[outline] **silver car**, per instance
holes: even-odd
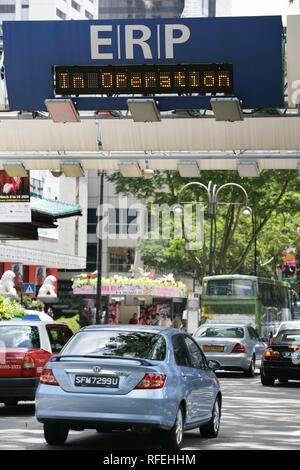
[[[254,377],[256,367],[261,365],[261,360],[267,345],[264,341],[260,339],[258,333],[251,325],[237,324],[204,324],[195,332],[193,336],[196,341],[202,348],[208,360],[213,360],[218,361],[221,365],[220,370],[237,371],[243,371],[247,377]]]
[[[294,330],[300,329],[300,321],[298,320],[294,320],[290,321],[282,322],[277,329],[273,336],[274,337],[270,339],[270,343],[272,343],[276,338],[282,330],[287,330],[292,329],[290,330],[296,329]]]

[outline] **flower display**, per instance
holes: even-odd
[[[172,274],[156,279],[152,279],[147,277],[141,277],[137,278],[124,276],[116,274],[109,278],[105,277],[102,278],[102,293],[109,295],[113,292],[116,293],[116,291],[120,292],[124,291],[124,295],[145,295],[161,295],[157,293],[159,289],[162,290],[162,296],[166,295],[166,297],[186,297],[187,291],[186,285],[180,280],[175,280]],[[96,290],[97,282],[97,274],[88,274],[84,273],[73,278],[73,287],[74,293],[81,294],[80,289],[88,286],[91,288],[91,294],[93,291],[93,286]],[[87,293],[84,288],[81,293]],[[171,290],[166,289],[168,288],[172,288]]]
[[[119,275],[115,275],[109,278],[103,277],[101,282],[104,284],[132,285],[156,285],[164,287],[177,287],[186,288],[185,284],[179,280],[174,280],[167,279],[167,276],[155,280],[143,277],[141,278],[131,278]],[[92,285],[97,285],[97,276],[90,274],[81,274],[80,276],[76,276],[73,280],[73,288],[77,286]]]

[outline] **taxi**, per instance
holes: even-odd
[[[63,347],[73,335],[72,331],[65,325],[56,323],[49,317],[49,320],[44,320],[47,316],[38,312],[27,311],[25,315],[22,319],[14,319],[0,322],[0,402],[7,406],[13,406],[17,405],[18,401],[33,401],[35,398],[35,394],[44,365],[48,362],[52,355],[60,352]]]

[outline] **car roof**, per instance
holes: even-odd
[[[67,326],[61,323],[57,323],[48,321],[36,320],[22,320],[22,318],[19,319],[14,319],[2,321],[0,322],[0,326],[7,325],[11,326],[14,325],[16,326],[17,325],[37,326],[42,325],[62,325]]]
[[[292,321],[282,322],[279,327],[279,329],[286,327],[295,327],[295,326],[300,328],[300,321],[295,320],[297,321]]]
[[[245,327],[250,326],[250,322],[249,324],[241,323],[206,323],[202,325],[197,329],[199,329],[203,327],[239,327]]]
[[[160,334],[162,333],[170,335],[177,333],[182,333],[184,331],[173,328],[155,326],[141,325],[134,325],[126,324],[128,325],[123,324],[119,325],[111,325],[91,325],[83,328],[79,331],[97,331],[106,330],[129,331],[135,331],[140,332],[155,333]]]

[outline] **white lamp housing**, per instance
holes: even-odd
[[[238,172],[240,177],[245,178],[259,177],[260,175],[260,171],[259,166],[257,161],[253,160],[239,160],[237,166]]]
[[[141,168],[138,163],[139,162],[132,161],[134,162],[127,161],[129,162],[123,162],[119,163],[119,170],[122,175],[122,176],[132,178],[139,178],[143,177],[143,173]]]
[[[83,177],[85,174],[83,169],[80,163],[78,162],[62,162],[61,166],[61,170],[62,170],[66,177]]]
[[[143,172],[143,178],[146,179],[152,179],[154,177],[155,173],[155,171],[153,169],[149,168],[145,168],[145,170]]]
[[[211,104],[214,114],[216,121],[226,122],[230,122],[243,121],[244,119],[240,101],[237,97],[217,97],[211,99]]]
[[[135,122],[157,122],[161,121],[161,116],[155,101],[152,99],[128,99],[127,101],[128,107],[134,121]]]
[[[45,103],[47,110],[51,116],[53,122],[58,123],[69,123],[80,122],[80,118],[79,114],[74,105],[71,99],[45,99]]]
[[[177,165],[178,170],[181,177],[186,178],[191,178],[200,177],[201,175],[200,169],[197,161],[179,161]]]

